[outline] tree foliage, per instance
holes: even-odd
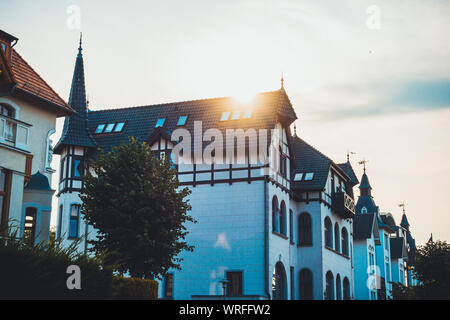
[[[192,208],[184,198],[191,192],[186,188],[181,189],[175,175],[176,171],[167,160],[161,160],[154,156],[149,146],[131,137],[127,144],[122,144],[113,148],[111,152],[106,153],[101,152],[96,159],[89,165],[90,169],[83,178],[85,183],[80,197],[83,202],[82,211],[88,223],[98,230],[97,240],[91,240],[92,250],[97,253],[107,251],[109,257],[119,263],[117,270],[121,273],[128,272],[130,276],[140,278],[154,278],[166,273],[169,268],[180,269],[181,259],[177,256],[182,250],[192,251],[193,247],[187,244],[185,237],[187,233],[185,222],[195,222],[186,212]]]
[[[418,248],[415,255],[415,259],[413,267],[413,272],[414,276],[418,281],[420,285],[408,287],[398,284],[394,284],[392,294],[394,299],[450,299],[450,245],[443,241],[437,241],[435,242],[430,242],[425,245]]]

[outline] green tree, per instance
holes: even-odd
[[[108,256],[112,263],[120,263],[116,270],[121,273],[128,272],[130,276],[140,278],[156,278],[166,273],[169,268],[180,269],[181,258],[176,256],[183,250],[193,251],[193,247],[184,242],[187,231],[184,223],[196,221],[186,213],[192,208],[184,198],[191,193],[187,188],[181,189],[175,175],[176,171],[167,160],[161,160],[154,156],[148,145],[130,137],[128,143],[117,146],[107,153],[101,152],[96,159],[89,164],[91,169],[84,177],[85,184],[80,197],[83,202],[82,211],[88,223],[98,230],[97,240],[88,241],[93,246],[91,250],[96,253],[108,252]]]
[[[398,284],[394,284],[392,292],[393,299],[450,299],[450,245],[443,241],[438,241],[434,242],[430,242],[425,245],[418,248],[415,255],[415,259],[413,267],[413,273],[420,285],[408,287]]]

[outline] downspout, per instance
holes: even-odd
[[[264,228],[265,226],[264,235],[264,272],[265,286],[265,290],[266,298],[270,300],[269,282],[268,275],[269,269],[268,271],[269,263],[269,237],[268,230],[269,226],[268,221],[268,195],[267,176],[265,176],[264,179],[264,205],[265,211]]]

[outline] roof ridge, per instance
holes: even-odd
[[[222,97],[205,98],[189,100],[184,100],[172,102],[163,103],[146,105],[127,107],[110,108],[95,110],[89,110],[89,112],[99,112],[115,110],[125,110],[145,108],[160,107],[178,104],[191,103],[195,103],[195,102],[216,100],[227,99],[233,99],[233,97],[231,96],[220,96]],[[279,92],[279,88],[278,90],[268,91],[257,93],[257,96],[267,94],[272,94],[278,92]]]
[[[36,75],[48,88],[52,93],[64,103],[64,107],[68,108],[71,110],[73,110],[66,102],[65,100],[61,98],[61,97],[40,75],[21,55],[13,48],[12,47],[12,52],[16,54],[18,58],[22,60]],[[31,84],[30,84],[28,85],[35,86]]]

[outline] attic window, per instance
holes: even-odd
[[[106,129],[105,127],[104,133],[108,133],[112,132],[113,129],[115,125],[115,123],[109,123],[108,125],[107,123]]]
[[[165,118],[159,118],[157,121],[156,126],[155,124],[155,128],[162,127],[163,127],[165,120]]]
[[[6,51],[6,44],[2,43],[1,44],[2,49],[5,53]]]
[[[220,121],[224,121],[228,120],[230,113],[231,112],[223,112],[221,117],[220,120]]]
[[[125,123],[123,122],[119,122],[121,123],[117,123],[114,129],[114,132],[121,132],[123,128]]]
[[[252,110],[247,110],[244,112],[243,119],[247,119],[251,118],[252,112]]]
[[[99,125],[98,125],[96,130],[95,133],[98,134],[98,133],[102,133],[104,129],[106,124],[101,124]]]
[[[304,179],[305,181],[309,181],[313,179],[314,173],[312,172],[308,172],[307,174],[306,172]]]
[[[303,173],[296,173],[294,177],[294,181],[301,181],[303,176]]]
[[[177,126],[181,126],[186,124],[187,118],[187,116],[180,116],[178,122],[177,121]]]
[[[231,120],[238,120],[240,116],[240,111],[238,110],[236,111],[234,111],[232,115]]]

